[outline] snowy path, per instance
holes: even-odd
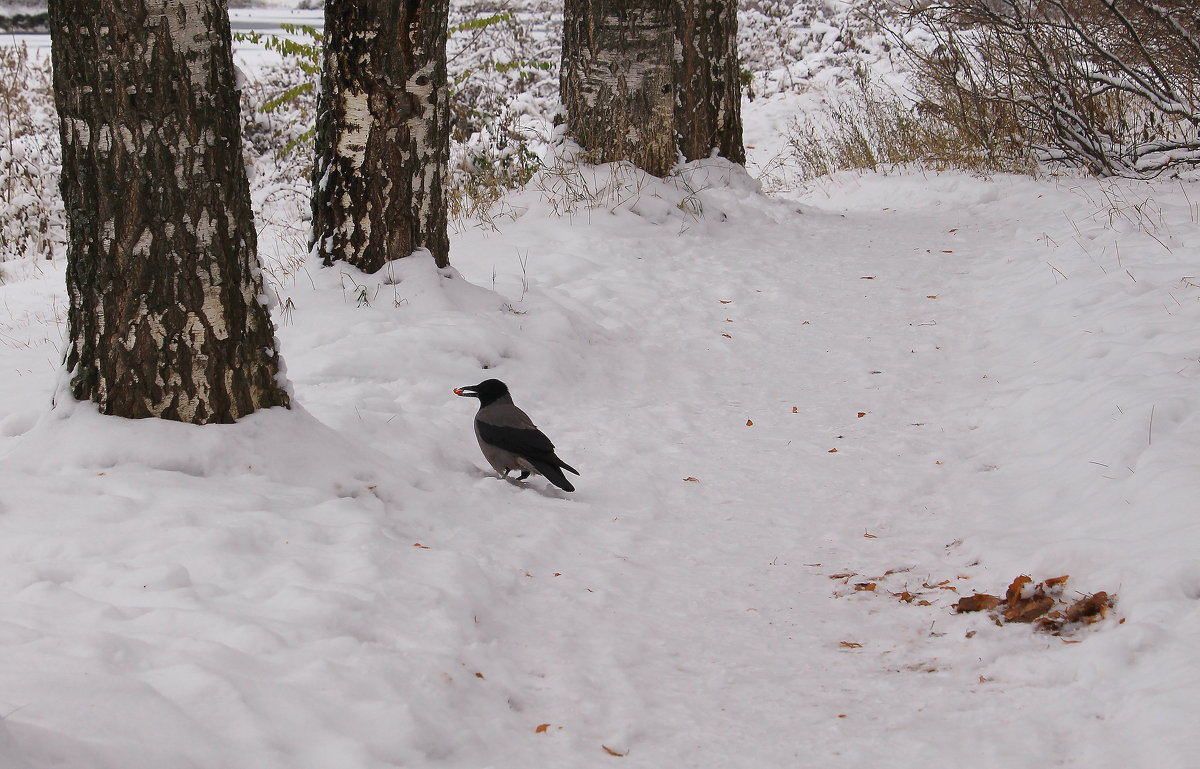
[[[495,234],[473,229],[453,241],[459,277],[444,278],[418,261],[396,266],[390,280],[310,267],[292,279],[273,268],[284,354],[303,412],[260,414],[233,428],[104,421],[82,407],[45,416],[62,274],[1,285],[6,313],[0,400],[0,712],[0,767],[218,767],[237,769],[708,767],[1190,767],[1200,684],[1190,650],[1200,623],[1194,504],[1200,448],[1194,343],[1200,304],[1181,276],[1195,275],[1196,219],[1161,187],[1163,230],[1087,218],[1097,206],[1064,185],[947,176],[845,179],[801,205],[765,200],[719,168],[694,170],[691,194],[645,182],[592,194],[611,204],[562,216],[570,194],[520,195]],[[506,483],[486,474],[470,428],[472,406],[449,391],[495,375],[583,473],[574,495]],[[1119,590],[1118,615],[1068,641],[948,610],[961,593],[999,592],[1020,572],[1044,578],[1068,572],[1079,591]],[[1105,239],[1119,237],[1126,279]],[[1142,418],[1153,403],[1157,417],[1149,443]],[[267,232],[264,254],[285,249]]]

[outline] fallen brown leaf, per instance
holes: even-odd
[[[1106,591],[1101,591],[1082,599],[1073,604],[1066,609],[1066,619],[1071,622],[1077,622],[1082,621],[1090,623],[1103,619],[1107,611],[1112,606],[1112,602]]]
[[[544,723],[536,726],[535,733],[539,734],[544,733],[549,729],[550,725],[549,723]]]
[[[1001,600],[998,596],[987,594],[977,594],[961,598],[954,606],[957,613],[964,613],[982,611],[988,611],[994,608],[1000,604]]]
[[[602,745],[603,750],[610,755],[616,757],[623,757],[627,755],[627,751],[625,752],[621,752],[608,747],[609,746]]]
[[[747,419],[746,422],[746,426],[753,426],[754,423],[753,422],[751,419]]]
[[[863,645],[861,643],[845,641],[840,641],[839,645],[846,648],[862,648]]]
[[[864,582],[862,583],[856,583],[854,587],[855,591],[874,591],[877,586],[877,582]]]
[[[1050,597],[1040,593],[1029,599],[1025,599],[1009,605],[1001,613],[1005,620],[1011,622],[1030,623],[1050,611],[1054,605],[1054,600]]]
[[[1024,587],[1032,582],[1032,578],[1026,575],[1020,575],[1011,583],[1006,592],[1004,603],[1011,605],[1020,600]]]
[[[690,477],[690,476],[683,479],[682,480],[686,482],[699,482],[699,479],[695,477]]]

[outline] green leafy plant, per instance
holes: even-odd
[[[280,27],[290,37],[254,32],[237,32],[233,39],[238,42],[261,45],[266,49],[280,54],[286,63],[303,73],[303,78],[300,82],[285,86],[258,106],[259,110],[266,114],[273,114],[287,107],[296,107],[301,101],[314,95],[316,87],[315,79],[320,73],[320,59],[323,36],[321,32],[312,26],[283,23]],[[300,146],[308,146],[315,134],[315,125],[310,125],[306,130],[288,140],[277,152],[284,157]]]

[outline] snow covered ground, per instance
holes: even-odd
[[[56,387],[66,305],[61,264],[4,262],[0,303],[0,767],[273,769],[711,767],[1194,769],[1200,749],[1200,557],[1200,189],[1193,181],[979,178],[957,173],[843,174],[766,198],[739,168],[706,161],[663,183],[614,166],[550,175],[503,202],[492,222],[455,233],[450,271],[411,259],[376,277],[303,262],[302,199],[262,199],[262,246],[283,353],[299,409],[260,413],[229,427],[100,418],[88,404],[49,403]],[[471,432],[472,405],[450,389],[498,376],[581,474],[574,495],[490,475]],[[1069,574],[1068,599],[1105,590],[1117,598],[1106,619],[1059,636],[950,608],[972,592],[1000,594],[1021,573],[1040,580]],[[752,172],[787,190],[777,156],[796,101],[782,95],[746,105]]]

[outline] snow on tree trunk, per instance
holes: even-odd
[[[240,140],[240,125],[226,6],[219,0],[49,0],[55,95],[61,126],[63,168],[61,187],[69,222],[67,284],[69,295],[69,344],[65,358],[74,398],[95,401],[103,413],[132,418],[155,417],[193,423],[231,422],[259,408],[290,404],[280,381],[280,363],[257,260],[256,237]]]
[[[632,0],[565,0],[561,90],[568,115],[567,130],[595,163],[627,160],[653,175],[666,176],[677,160],[674,120],[675,98],[674,64],[676,59],[675,19],[670,0],[639,2]]]
[[[324,52],[318,112],[313,197],[313,246],[327,266],[341,259],[369,273],[378,270],[388,261],[405,257],[422,247],[431,253],[439,267],[449,264],[449,245],[444,184],[449,162],[449,117],[446,66],[446,43],[449,0],[409,0],[399,3],[376,0],[327,0],[325,7]]]
[[[742,137],[740,70],[737,52],[737,5],[735,0],[675,0],[678,35],[682,51],[676,74],[677,97],[676,106],[676,126],[679,133],[680,150],[687,160],[708,157],[715,147],[723,158],[744,165],[745,155]]]

